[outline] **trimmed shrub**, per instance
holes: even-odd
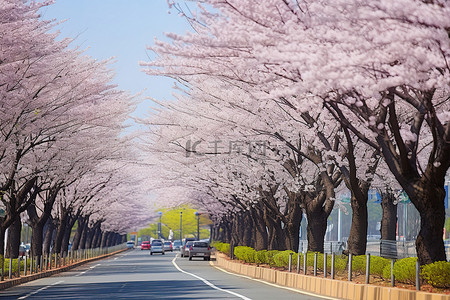
[[[377,256],[371,256],[370,269],[370,275],[376,275],[382,277],[383,277],[383,271],[386,265],[390,264],[390,261],[388,259]],[[367,256],[365,255],[362,255],[358,256],[354,256],[353,259],[353,263],[352,268],[354,272],[358,273],[363,274],[366,272],[366,268]],[[390,272],[389,274],[389,279],[390,277]]]
[[[230,256],[231,252],[230,251],[230,244],[228,243],[216,242],[215,244],[214,242],[214,247],[219,251],[229,256]]]
[[[434,263],[423,266],[421,272],[422,277],[426,282],[434,287],[441,288],[450,288],[450,262],[440,261]]]
[[[404,258],[399,260],[395,262],[393,271],[395,279],[396,280],[403,283],[415,284],[415,272],[417,257],[410,257]],[[383,269],[383,278],[390,281],[391,271],[391,267],[388,263]]]
[[[273,256],[279,252],[281,251],[275,250],[269,250],[265,252],[266,260],[266,264],[267,262],[270,266],[274,266],[275,265],[274,263]]]
[[[245,246],[238,246],[234,248],[234,255],[240,260],[242,260],[248,263],[254,263],[255,261],[255,255],[256,251],[253,248]]]
[[[267,250],[263,250],[259,251],[256,251],[255,256],[255,262],[258,264],[266,264],[268,263],[266,259],[266,254]]]
[[[274,265],[278,267],[288,267],[289,263],[289,254],[292,253],[293,253],[293,261],[294,259],[294,255],[296,260],[297,255],[293,251],[289,250],[284,250],[286,251],[280,251],[273,256]]]

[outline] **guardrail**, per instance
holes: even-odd
[[[107,255],[127,248],[126,243],[110,247],[104,247],[88,249],[81,249],[74,251],[64,252],[62,255],[53,253],[47,255],[35,256],[25,256],[12,259],[5,259],[0,257],[0,281],[5,281],[5,279],[11,279],[49,271],[68,266],[77,264],[80,262]]]
[[[416,250],[415,241],[402,241],[380,240],[376,241],[368,241],[367,244],[366,253],[368,254],[380,256],[397,259],[400,259],[408,257],[417,257]],[[338,241],[329,241],[324,243],[324,253],[331,253],[340,254],[348,248],[346,242]],[[306,252],[308,244],[304,239],[299,242],[299,252]],[[446,242],[445,246],[446,256],[450,258],[450,244]]]

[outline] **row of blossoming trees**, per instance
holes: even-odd
[[[177,81],[177,102],[158,102],[162,109],[147,121],[151,130],[147,142],[161,185],[168,188],[166,193],[185,190],[175,194],[178,199],[195,203],[211,216],[216,225],[214,232],[215,238],[260,249],[297,249],[300,223],[304,211],[308,220],[307,236],[309,250],[323,252],[327,219],[336,203],[337,194],[348,189],[351,193],[352,222],[347,251],[357,255],[365,253],[367,234],[367,205],[369,189],[377,189],[382,197],[382,239],[396,240],[396,201],[399,191],[404,190],[420,213],[421,223],[416,245],[419,262],[423,264],[446,259],[442,237],[445,218],[444,183],[450,162],[450,113],[449,109],[450,57],[450,6],[448,1],[391,0],[334,0],[312,1],[277,0],[269,1],[243,0],[204,0],[196,15],[186,16],[194,30],[183,35],[169,34],[170,42],[158,42],[150,49],[158,55],[152,62],[142,62],[148,74],[169,76]],[[177,3],[169,0],[169,4],[183,13]]]
[[[56,22],[40,20],[38,10],[49,3],[37,3],[19,0],[0,0],[0,9],[0,196],[2,213],[0,219],[0,255],[4,255],[5,247],[7,257],[18,257],[22,223],[26,222],[32,229],[31,248],[34,257],[49,252],[51,246],[55,254],[67,251],[72,228],[78,223],[72,249],[111,245],[122,241],[124,233],[132,227],[143,225],[146,219],[144,203],[136,202],[142,192],[137,187],[143,179],[137,176],[136,168],[127,163],[135,158],[129,140],[121,134],[123,123],[134,106],[133,98],[111,85],[112,74],[106,61],[97,61],[87,56],[81,50],[69,48],[70,39],[58,39],[53,29]],[[7,237],[5,246],[5,234],[7,230]]]

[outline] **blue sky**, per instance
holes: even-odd
[[[172,9],[170,15],[166,0],[56,0],[54,4],[41,10],[42,18],[47,19],[67,20],[56,28],[61,31],[61,37],[77,38],[74,43],[84,49],[89,48],[86,53],[97,59],[104,59],[115,57],[116,61],[112,66],[116,74],[115,81],[121,90],[126,90],[134,94],[145,90],[142,97],[152,97],[159,100],[172,99],[171,92],[173,80],[165,78],[149,76],[142,72],[138,62],[153,57],[153,53],[146,50],[146,46],[153,44],[155,37],[165,40],[164,32],[184,33],[190,30],[189,24]],[[151,101],[144,101],[138,108],[134,115],[142,117],[150,109]]]

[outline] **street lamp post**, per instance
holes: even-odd
[[[162,230],[161,222],[162,212],[160,212],[162,211],[158,212],[159,217],[158,232],[158,238],[161,239],[161,228]]]
[[[180,215],[180,241],[182,241],[182,213],[183,213],[181,210]]]
[[[197,216],[197,240],[200,240],[199,225],[199,215],[200,215],[197,210],[194,214]]]

